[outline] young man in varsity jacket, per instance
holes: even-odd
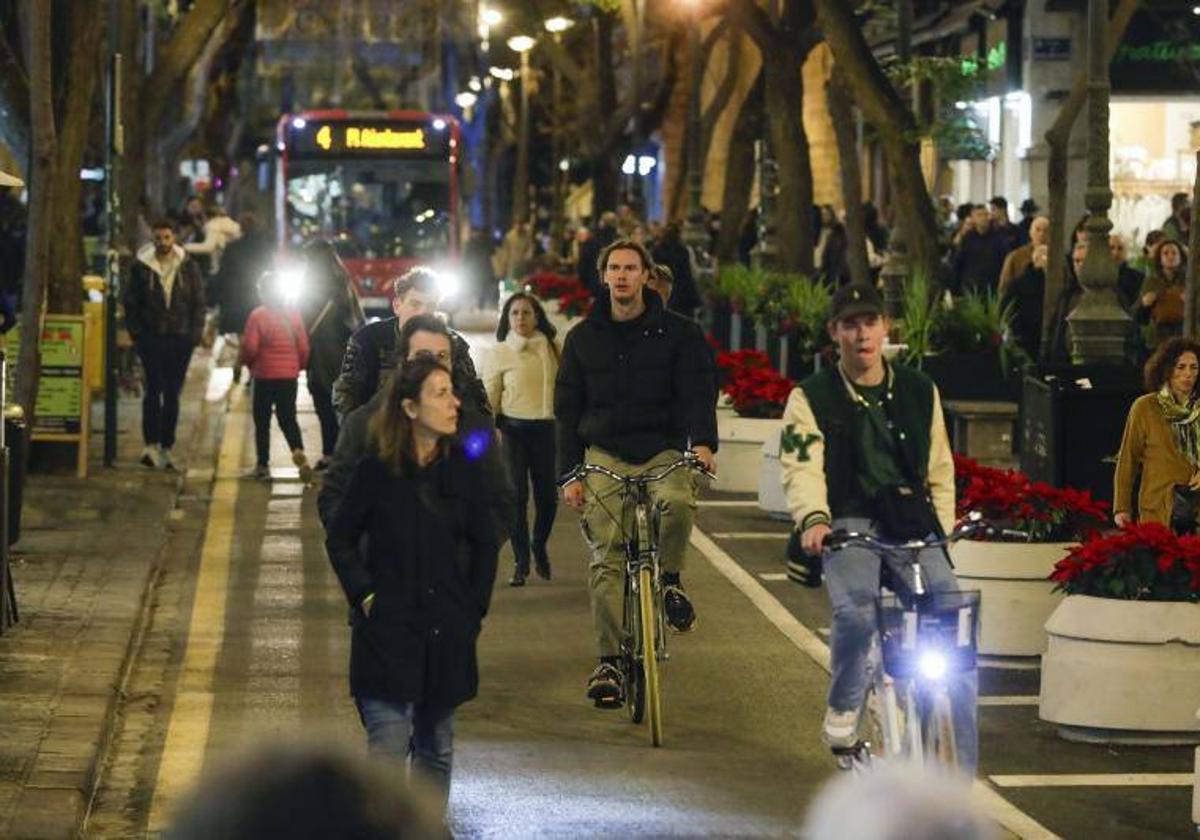
[[[937,388],[922,372],[885,361],[882,351],[890,327],[879,293],[869,284],[848,284],[834,294],[827,328],[839,352],[839,362],[805,379],[791,393],[784,413],[781,446],[782,480],[798,538],[791,541],[799,550],[789,551],[789,576],[805,585],[820,586],[822,541],[835,529],[873,533],[888,541],[889,534],[881,534],[879,507],[891,486],[919,484],[931,502],[930,515],[946,533],[953,528],[955,501],[953,462]],[[849,547],[829,554],[824,563],[824,579],[832,606],[831,681],[823,729],[826,742],[835,747],[854,745],[858,714],[866,687],[866,659],[876,624],[874,602],[879,593],[881,560],[911,584],[911,576],[903,570],[906,557],[877,554],[865,548]],[[972,773],[976,763],[977,737],[975,714],[976,675],[973,671],[953,679],[950,688],[957,744],[963,769]],[[931,548],[919,556],[928,591],[957,591],[956,580],[943,550]]]

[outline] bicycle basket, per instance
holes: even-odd
[[[920,675],[936,679],[944,673],[959,673],[975,669],[976,661],[980,594],[978,590],[969,591],[928,593],[915,599],[893,595],[883,595],[876,599],[876,613],[885,672],[894,678],[905,679]]]

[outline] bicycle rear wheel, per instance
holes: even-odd
[[[645,687],[645,708],[653,745],[657,747],[663,744],[663,729],[660,688],[660,677],[657,656],[657,614],[653,576],[650,567],[642,567],[639,572],[639,591],[641,630],[641,663]]]

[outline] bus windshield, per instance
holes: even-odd
[[[316,160],[294,160],[288,164],[285,200],[289,235],[293,246],[319,237],[332,241],[343,259],[390,259],[397,258],[430,259],[449,250],[452,224],[449,166],[434,160],[374,160],[325,158]]]

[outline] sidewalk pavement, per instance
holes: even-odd
[[[184,389],[175,455],[180,472],[153,471],[137,463],[142,448],[140,398],[121,399],[117,466],[109,470],[102,465],[103,423],[92,426],[90,477],[80,480],[72,474],[31,474],[26,482],[21,537],[13,550],[12,569],[21,621],[0,635],[0,838],[57,838],[77,836],[89,806],[136,641],[144,626],[148,593],[155,580],[182,493],[210,494],[215,448],[223,421],[225,400],[205,401],[211,377],[210,354],[202,349],[194,355]]]

